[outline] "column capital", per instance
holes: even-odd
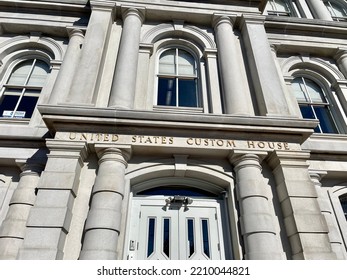
[[[214,13],[212,17],[212,24],[213,28],[215,28],[221,24],[224,23],[228,24],[233,27],[234,23],[236,19],[236,14],[234,15],[224,14]]]
[[[20,175],[21,176],[33,174],[39,174],[43,171],[44,167],[44,162],[40,160],[26,160],[18,159],[20,160],[16,160],[16,164],[18,165],[22,172]]]
[[[54,69],[59,70],[61,67],[63,61],[61,60],[54,60],[56,59],[50,61],[51,69]]]
[[[255,160],[261,163],[264,158],[268,155],[268,153],[263,151],[259,151],[239,150],[232,150],[229,155],[228,158],[231,164],[236,165],[245,160]]]
[[[346,59],[347,57],[347,49],[345,48],[337,48],[336,53],[335,51],[335,56],[334,56],[337,61],[338,62],[343,59]]]
[[[321,181],[323,177],[327,175],[327,171],[317,170],[309,170],[309,174],[311,178],[311,180],[319,182]]]
[[[278,49],[279,51],[280,43],[272,43],[271,45],[270,43],[270,48],[273,53],[276,54],[277,54]]]
[[[98,156],[99,160],[99,163],[109,160],[117,160],[118,158],[118,161],[123,163],[126,167],[128,161],[131,157],[132,150],[130,145],[115,145],[99,144],[95,144],[94,147],[95,151]]]
[[[146,54],[152,55],[154,46],[154,44],[144,43],[140,43],[139,48],[139,52],[144,53],[148,53]]]
[[[204,57],[206,58],[211,57],[216,58],[218,53],[218,50],[215,48],[205,48],[203,52]]]
[[[84,34],[85,30],[83,29],[86,29],[81,27],[81,28],[73,26],[70,26],[66,27],[66,29],[68,33],[70,39],[75,36],[80,36],[78,37],[84,38]]]
[[[141,22],[141,24],[145,21],[145,17],[146,9],[142,7],[132,7],[122,6],[122,10],[121,10],[123,22],[128,16],[135,16],[139,18]]]

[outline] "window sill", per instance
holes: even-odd
[[[186,113],[203,113],[203,108],[201,107],[183,107],[165,106],[155,106],[152,108],[156,111],[165,112],[169,112]]]
[[[0,118],[0,124],[13,124],[18,125],[29,124],[30,120],[30,118],[21,118],[23,119],[17,118]]]

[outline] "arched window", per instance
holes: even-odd
[[[344,215],[347,221],[347,195],[344,195],[340,197],[340,201],[344,214]]]
[[[320,124],[315,128],[315,132],[320,133],[338,133],[338,130],[330,110],[330,105],[325,95],[323,90],[317,83],[310,79],[305,77],[296,77],[292,82],[292,89],[298,102],[303,118],[314,119],[318,119]]]
[[[334,21],[347,21],[347,11],[345,7],[334,1],[326,1],[324,2],[332,17]]]
[[[196,60],[192,54],[185,50],[178,48],[170,48],[162,53],[159,58],[158,76],[157,101],[157,105],[160,106],[187,107],[200,107],[200,103],[198,91],[198,82],[197,65]]]
[[[266,9],[268,15],[285,16],[293,16],[289,3],[285,0],[270,0],[267,2]]]
[[[31,59],[18,63],[13,69],[3,86],[0,93],[0,118],[31,118],[43,86],[45,82],[49,67],[44,61],[36,59]]]

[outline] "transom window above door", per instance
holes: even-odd
[[[161,106],[182,107],[195,108],[200,107],[200,102],[198,92],[198,82],[197,65],[196,60],[190,52],[179,48],[173,48],[166,50],[160,55],[159,60],[158,74],[157,101],[156,105]]]

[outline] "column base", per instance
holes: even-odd
[[[117,253],[111,251],[99,250],[83,250],[80,255],[79,260],[117,260]]]
[[[271,253],[271,252],[266,253],[262,252],[253,252],[245,254],[245,258],[247,260],[287,260],[286,255],[283,253],[279,253],[275,252]]]
[[[63,258],[63,252],[62,252],[58,250],[50,249],[32,248],[34,249],[24,248],[26,249],[21,249],[18,255],[17,259],[22,260],[62,260]]]

